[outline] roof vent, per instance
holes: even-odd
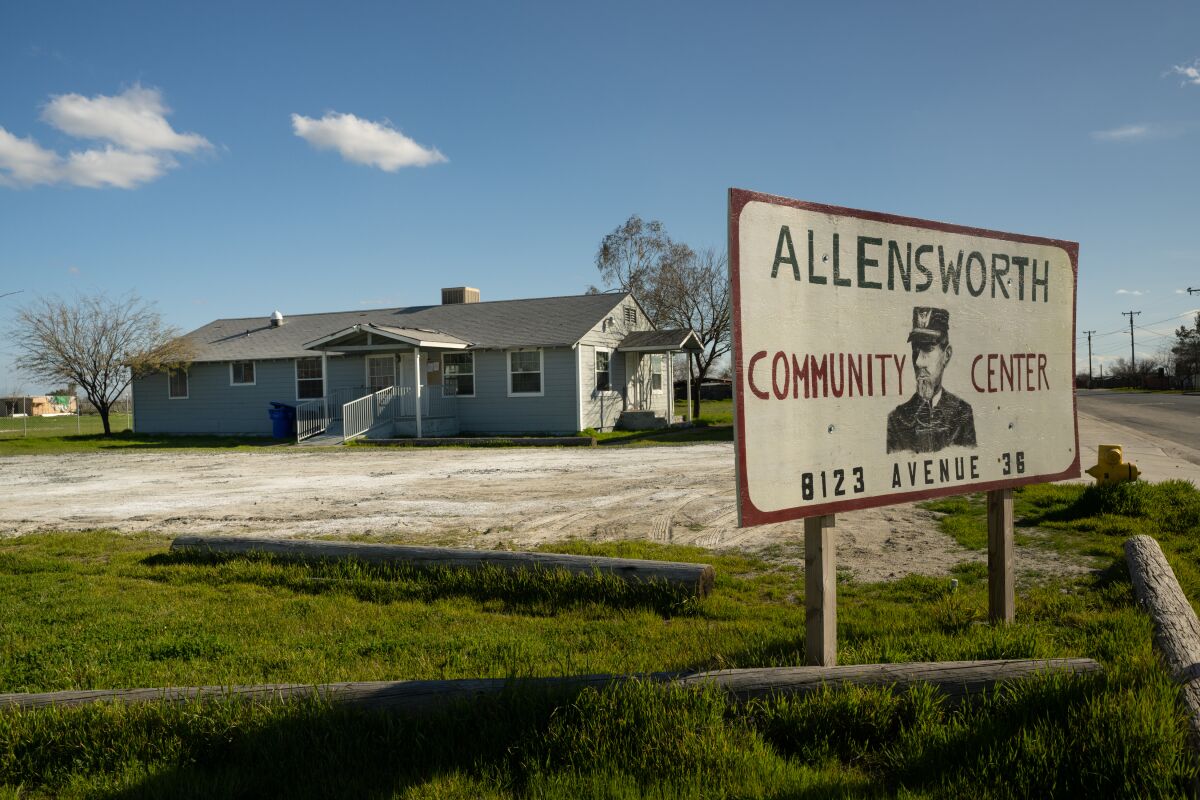
[[[282,325],[284,321],[284,318],[280,311],[275,310],[270,318],[270,327],[278,327]]]
[[[480,302],[480,291],[476,288],[463,286],[459,287],[442,288],[442,305],[476,303]]]

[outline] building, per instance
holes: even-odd
[[[284,316],[277,311],[269,318],[219,319],[185,335],[193,344],[194,358],[187,368],[139,376],[133,380],[134,430],[144,433],[271,434],[270,403],[296,405],[299,438],[322,440],[475,434],[565,434],[589,428],[607,430],[616,426],[642,428],[670,424],[674,397],[670,354],[700,347],[694,332],[655,330],[632,294],[606,294],[480,302],[478,289],[459,287],[442,290],[442,305]]]

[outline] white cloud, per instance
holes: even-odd
[[[1141,296],[1150,293],[1139,290],[1129,290],[1122,288],[1117,290],[1116,290],[1115,294],[1120,295],[1124,295]]]
[[[430,165],[447,161],[446,157],[436,149],[424,147],[394,128],[386,121],[378,123],[349,114],[327,112],[320,120],[297,114],[291,115],[294,133],[318,149],[335,149],[347,160],[393,172],[402,167]]]
[[[1171,68],[1171,72],[1183,77],[1181,86],[1194,85],[1200,86],[1200,57],[1188,65],[1176,65]]]
[[[1146,123],[1121,126],[1113,129],[1091,132],[1092,138],[1101,141],[1134,141],[1152,137],[1160,132],[1154,125]]]
[[[136,85],[115,96],[97,95],[94,99],[72,94],[54,96],[43,109],[42,119],[65,133],[77,138],[106,140],[123,149],[137,152],[158,151],[191,153],[211,146],[207,139],[195,133],[180,134],[174,130],[165,118],[170,111],[163,102],[161,92],[156,89]]]
[[[107,185],[127,189],[160,177],[175,162],[155,154],[129,152],[109,147],[102,150],[93,149],[82,152],[72,152],[64,165],[63,172],[64,180],[75,185],[92,188],[99,188]]]
[[[42,119],[63,132],[78,138],[106,140],[105,146],[70,152],[65,156],[41,146],[32,137],[20,138],[0,127],[0,184],[14,187],[61,183],[90,188],[114,187],[129,189],[154,180],[178,165],[172,153],[191,153],[212,147],[206,138],[193,133],[181,134],[173,130],[164,117],[169,112],[158,90],[137,85],[116,96],[99,95],[91,99],[75,94],[53,96],[42,111]]]
[[[57,154],[40,146],[31,138],[18,138],[0,126],[0,184],[9,185],[31,185],[57,182],[61,160]]]
[[[1175,291],[1174,289],[1174,294],[1180,295],[1185,294],[1187,293],[1185,289],[1176,289]]]

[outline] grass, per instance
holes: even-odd
[[[10,438],[41,437],[54,437],[103,433],[103,425],[100,416],[95,414],[77,416],[62,416],[46,417],[40,416],[18,417],[0,417],[0,441]],[[110,414],[110,428],[114,433],[129,430],[132,426],[132,415],[128,413],[114,413]]]
[[[960,564],[956,593],[945,579],[911,576],[890,583],[839,585],[839,663],[1091,655],[1107,667],[1100,677],[1031,680],[961,709],[948,708],[926,692],[849,689],[733,707],[715,692],[636,683],[569,696],[518,691],[420,719],[386,716],[306,700],[280,704],[209,702],[0,713],[0,797],[164,796],[535,797],[1148,797],[1181,795],[1197,770],[1171,684],[1152,652],[1149,620],[1134,604],[1118,551],[1120,540],[1149,514],[1186,589],[1195,593],[1200,576],[1190,543],[1200,532],[1200,495],[1187,486],[1090,495],[1080,486],[1023,491],[1021,510],[1110,559],[1100,573],[1021,588],[1016,625],[979,625],[986,612],[986,568]],[[173,557],[160,536],[95,533],[30,535],[0,541],[0,692],[134,686],[551,675],[789,665],[804,661],[802,577],[794,570],[745,557],[649,543],[568,543],[558,551],[714,563],[717,591],[701,602],[659,585],[637,587],[555,573],[512,575],[279,562],[266,557]]]
[[[106,436],[100,433],[60,436],[42,436],[23,438],[0,438],[0,456],[52,454],[130,449],[178,449],[201,448],[237,449],[257,449],[267,446],[276,446],[294,444],[293,439],[283,440],[264,437],[240,436],[142,434],[125,431]]]

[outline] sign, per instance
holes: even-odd
[[[1074,388],[1074,327],[1078,244],[799,201],[734,189],[730,192],[729,229],[736,399],[735,418],[739,524],[753,525],[940,496],[1070,478],[1080,475]]]

